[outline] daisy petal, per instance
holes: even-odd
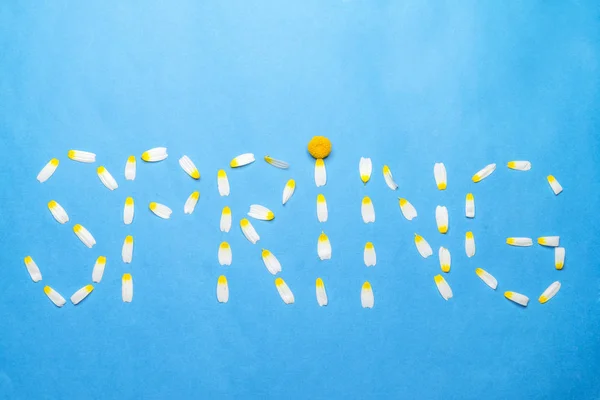
[[[227,266],[231,265],[232,261],[232,253],[230,245],[225,241],[220,244],[218,251],[218,256],[219,264],[223,266],[227,265]]]
[[[294,193],[296,184],[294,179],[290,179],[286,184],[283,191],[282,202],[283,206],[287,203]]]
[[[157,216],[163,219],[169,219],[172,213],[171,209],[165,205],[158,203],[154,202],[150,202],[152,203],[149,203],[149,209]]]
[[[251,205],[249,210],[248,215],[249,216],[255,219],[261,220],[265,220],[269,221],[274,219],[275,216],[273,212],[269,209],[261,205]]]
[[[97,169],[97,173],[101,181],[104,185],[107,188],[112,191],[118,188],[118,184],[114,178],[104,166],[99,166]]]
[[[76,150],[69,150],[68,155],[68,157],[72,160],[84,163],[91,163],[95,162],[96,158],[96,154],[94,153],[84,151]]]
[[[230,166],[233,168],[241,167],[249,164],[254,162],[255,160],[254,154],[250,153],[246,153],[240,155],[236,157],[230,162]]]
[[[125,168],[125,179],[128,180],[135,180],[136,174],[136,160],[135,156],[132,155],[128,157]]]
[[[291,304],[295,302],[294,296],[290,289],[282,278],[278,277],[277,279],[276,277],[275,284],[277,289],[281,297],[285,304]]]
[[[133,236],[129,235],[125,238],[122,248],[122,259],[124,263],[131,263],[132,259],[133,251],[133,247],[134,243]]]
[[[474,218],[475,216],[475,208],[474,197],[472,193],[468,193],[466,196],[465,210],[465,214],[467,218]]]
[[[277,273],[282,271],[282,268],[280,263],[276,257],[269,250],[263,249],[262,252],[262,258],[266,268],[272,275],[276,275]]]
[[[437,186],[439,190],[445,190],[447,186],[447,175],[445,165],[442,163],[436,163],[434,166],[434,176],[436,183]]]
[[[77,224],[73,226],[73,230],[76,235],[88,248],[91,248],[97,243],[92,235],[86,228],[79,224]]]
[[[371,200],[368,196],[365,196],[362,201],[361,208],[361,212],[362,218],[364,223],[370,223],[375,222],[375,213],[373,204]]]
[[[392,173],[390,169],[387,165],[383,165],[383,173],[384,179],[387,185],[391,190],[395,190],[398,188],[398,184],[394,181]]]
[[[332,253],[332,248],[329,240],[327,235],[323,232],[319,235],[318,242],[318,255],[321,261],[322,260],[326,260],[331,259]]]
[[[443,272],[447,273],[450,271],[451,267],[451,255],[448,249],[444,248],[445,247],[440,247],[438,255],[441,269]]]
[[[445,280],[443,276],[438,274],[434,278],[437,287],[439,292],[444,299],[448,300],[453,297],[453,294],[451,289],[449,285]]]
[[[93,285],[89,284],[88,284],[75,292],[71,297],[70,299],[73,304],[76,305],[78,304],[90,294],[94,289]]]
[[[418,251],[423,258],[427,258],[433,254],[432,248],[430,246],[426,240],[421,236],[415,233],[415,235],[414,239],[416,247]]]
[[[132,302],[133,294],[133,283],[131,274],[127,273],[125,273],[122,277],[122,301],[125,302]]]
[[[141,157],[143,161],[148,162],[158,162],[163,160],[167,158],[168,156],[166,147],[158,147],[147,150],[143,153]]]
[[[24,262],[27,270],[33,282],[37,282],[42,280],[42,276],[41,272],[39,268],[31,256],[27,256],[24,258]]]
[[[281,160],[275,159],[267,155],[264,158],[265,161],[269,164],[276,167],[281,169],[285,169],[289,168],[289,164],[286,162]]]
[[[410,221],[415,218],[417,217],[417,212],[414,206],[407,200],[403,198],[399,198],[399,203],[401,210],[402,213],[405,218]]]
[[[481,268],[477,268],[475,271],[476,273],[483,282],[491,288],[495,290],[497,287],[497,283],[498,285],[496,278],[494,277],[486,271]]]
[[[537,240],[539,245],[550,247],[557,247],[559,246],[560,238],[559,236],[547,236],[545,237],[539,237]]]
[[[326,185],[327,177],[327,175],[324,160],[322,159],[316,159],[315,164],[315,175],[314,173],[315,183],[317,187],[320,187]]]
[[[123,214],[123,218],[124,224],[128,225],[132,223],[134,216],[134,201],[132,197],[127,197],[125,201],[124,209]]]
[[[96,283],[99,283],[102,279],[106,264],[106,257],[104,256],[99,256],[97,259],[92,272],[92,281]]]
[[[45,286],[44,288],[44,292],[51,301],[58,307],[62,307],[66,302],[66,301],[62,295],[49,286]]]
[[[41,183],[45,182],[46,181],[53,175],[57,168],[59,164],[59,160],[55,158],[53,158],[44,166],[37,176],[37,180]]]
[[[376,254],[374,246],[372,242],[368,242],[365,244],[364,251],[364,262],[366,266],[367,267],[371,267],[376,265]]]
[[[555,195],[556,195],[560,194],[563,190],[562,186],[561,185],[556,179],[553,175],[548,175],[547,178],[549,184]]]
[[[506,239],[506,242],[508,245],[520,247],[528,247],[533,245],[533,242],[531,238],[523,237],[511,237]]]
[[[218,279],[216,292],[217,294],[217,299],[219,303],[227,303],[229,298],[229,294],[228,283],[226,278],[224,275],[220,275]]]
[[[474,256],[476,251],[476,249],[474,237],[473,233],[469,231],[469,232],[466,233],[465,238],[465,249],[466,253],[469,258]]]
[[[243,233],[246,238],[253,244],[256,244],[260,239],[260,237],[248,219],[245,218],[240,221],[240,225]]]
[[[565,258],[565,248],[561,247],[556,247],[555,250],[555,268],[558,270],[562,270],[564,266]]]
[[[230,208],[227,206],[225,206],[222,211],[220,222],[220,230],[223,232],[229,232],[232,222],[232,217]]]
[[[525,171],[529,171],[531,168],[531,163],[528,161],[511,161],[507,163],[507,167],[514,170]]]
[[[515,292],[510,291],[506,291],[504,294],[506,298],[524,307],[528,306],[529,299],[528,297],[522,294]]]
[[[361,290],[361,304],[363,308],[373,308],[374,304],[374,296],[371,284],[367,281],[363,283]]]
[[[179,160],[179,164],[184,171],[191,177],[196,180],[200,179],[200,174],[197,168],[190,158],[186,155],[183,155]]]
[[[370,179],[372,171],[372,162],[370,158],[367,158],[361,157],[359,164],[359,169],[360,177],[363,183],[366,184]]]
[[[447,233],[448,229],[448,211],[446,207],[444,206],[437,206],[436,209],[436,221],[438,229],[439,232],[443,234]]]
[[[184,213],[187,214],[192,214],[195,208],[198,201],[200,195],[198,191],[195,191],[190,194],[184,205]]]
[[[328,299],[326,291],[323,280],[321,278],[317,278],[316,281],[316,296],[319,306],[327,306],[328,304]]]
[[[48,203],[48,207],[51,213],[55,220],[61,224],[64,224],[69,221],[69,217],[64,209],[60,204],[53,200],[52,200]]]
[[[319,222],[326,222],[328,218],[328,210],[326,200],[323,194],[318,194],[317,199],[317,215]]]
[[[226,172],[222,169],[218,171],[218,188],[220,196],[229,196],[230,192],[230,186]]]
[[[555,281],[545,290],[539,298],[539,302],[543,304],[545,303],[551,299],[557,294],[561,287],[561,285],[559,281]]]
[[[492,173],[493,173],[496,168],[496,164],[489,164],[479,171],[472,177],[472,181],[475,182],[479,182],[487,177]]]

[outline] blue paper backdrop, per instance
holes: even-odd
[[[385,398],[428,399],[597,399],[600,395],[598,196],[599,18],[596,1],[541,2],[303,1],[91,1],[20,2],[9,0],[0,4],[0,133],[2,141],[0,237],[0,397],[10,399]],[[432,277],[440,271],[437,256],[423,260],[412,245],[415,231],[427,238],[436,252],[441,244],[452,250],[453,266],[446,278],[456,295],[448,303],[439,296]],[[104,278],[85,302],[56,309],[41,290],[46,283],[67,297],[89,281],[96,256],[109,258]],[[306,143],[316,133],[330,136],[335,150],[327,160],[328,184],[316,189]],[[552,248],[508,248],[505,237],[556,235],[567,250],[565,270],[554,270]],[[284,306],[259,256],[262,246],[276,253],[283,266],[282,276],[296,295],[296,304]],[[242,237],[238,223],[253,202],[267,205],[277,213],[273,223],[254,222],[262,240],[253,246]],[[122,177],[126,157],[156,146],[168,146],[170,156],[165,162],[149,165],[138,161],[138,177],[131,183]],[[72,223],[82,223],[96,236],[98,245],[89,251],[73,236]],[[315,252],[320,230],[329,234],[333,248],[333,260],[320,263]],[[450,231],[445,237],[436,232],[434,209],[440,203],[450,210]],[[65,156],[70,148],[97,152],[99,161],[94,166],[72,162]],[[53,198],[63,205],[72,219],[67,226],[56,224],[45,206]],[[373,198],[378,220],[366,226],[360,219],[360,200],[365,194]],[[197,183],[183,173],[176,162],[184,153],[195,161],[203,176]],[[105,165],[121,184],[114,193],[104,188],[95,174],[96,166]],[[122,273],[132,272],[135,290],[133,304],[122,304],[120,290]],[[320,191],[327,196],[331,216],[326,224],[317,223],[314,200]],[[52,156],[62,161],[54,177],[42,185],[34,177]],[[175,209],[170,221],[159,220],[146,209],[149,201],[160,201]],[[259,160],[244,169],[229,170],[228,160],[242,152],[254,152]],[[220,273],[230,279],[230,302],[217,304],[214,287]],[[358,176],[359,157],[370,156],[374,163],[373,179],[364,187]],[[234,264],[224,268],[217,264],[217,248],[222,239],[231,242]],[[433,178],[433,163],[446,163],[449,189],[437,192]],[[31,283],[21,259],[31,254],[43,272],[43,282]],[[226,167],[232,187],[230,197],[218,197],[215,172]],[[229,235],[218,231],[219,212],[225,204],[233,209],[234,225]],[[131,227],[122,225],[122,206],[127,195],[136,198],[136,217]],[[323,277],[331,300],[327,308],[316,306],[314,280]],[[367,279],[375,290],[375,308],[360,308],[360,287]],[[119,257],[125,235],[135,236],[134,261],[124,266]],[[397,196],[407,197],[420,212],[411,223],[400,215]],[[472,174],[490,162],[499,163],[495,174],[477,185],[469,181]],[[375,243],[379,264],[365,269],[361,253],[367,240]],[[536,298],[554,280],[563,282],[560,294],[544,306]],[[478,266],[492,272],[500,283],[494,293],[473,272]],[[532,299],[525,309],[503,298],[505,290],[521,291]],[[401,188],[394,193],[383,184],[382,164],[389,164]],[[297,180],[297,192],[286,206],[280,205],[283,186],[291,176]],[[202,193],[194,215],[183,215],[183,202],[194,189]],[[283,172],[261,161],[265,153],[289,161],[293,167]],[[474,231],[478,254],[468,260],[463,243],[466,230]],[[465,193],[475,194],[477,213],[475,220],[464,219]],[[527,173],[507,170],[506,161],[530,159],[534,167]],[[551,172],[564,185],[564,193],[554,197],[544,177]]]

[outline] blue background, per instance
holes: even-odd
[[[0,397],[14,399],[157,399],[230,398],[597,399],[600,395],[598,224],[599,186],[599,15],[597,1],[540,2],[302,1],[185,1],[23,2],[8,0],[0,4],[0,181],[2,185],[0,220]],[[422,233],[435,250],[442,244],[452,251],[453,269],[446,277],[456,296],[443,302],[432,279],[439,271],[437,256],[423,260],[413,246],[413,232]],[[108,256],[104,279],[80,306],[53,307],[41,289],[47,283],[67,297],[89,281],[96,256]],[[316,133],[330,137],[335,150],[327,160],[328,184],[316,189],[306,143]],[[508,248],[505,237],[555,235],[568,252],[564,271],[554,270],[552,248]],[[296,295],[296,304],[284,306],[259,255],[262,246],[276,253],[283,266],[282,276]],[[253,246],[241,235],[238,223],[253,202],[267,205],[277,213],[274,222],[253,222],[262,239]],[[158,165],[138,163],[138,177],[131,183],[122,177],[126,157],[156,146],[168,146],[170,157]],[[440,203],[450,209],[450,231],[445,237],[436,232],[434,208]],[[319,262],[316,252],[317,238],[323,228],[334,246],[332,261]],[[96,237],[98,245],[87,250],[72,233],[72,223],[83,223]],[[53,198],[63,205],[72,219],[67,226],[56,224],[45,206]],[[196,183],[182,172],[176,160],[185,153],[195,161],[203,177]],[[135,291],[133,304],[122,304],[120,290],[122,273],[132,272]],[[34,177],[52,156],[62,160],[55,176],[42,185]],[[228,305],[216,303],[215,285],[219,274],[228,276],[231,296]],[[114,193],[102,186],[94,170],[102,163],[121,184]],[[75,163],[65,157],[69,148],[97,152],[95,165]],[[159,220],[146,209],[149,201],[163,202],[175,210],[170,221]],[[364,225],[360,216],[361,197],[372,196],[378,220]],[[234,264],[224,268],[217,264],[217,248],[222,239],[231,242]],[[437,192],[433,178],[433,163],[446,163],[449,189]],[[31,254],[43,272],[43,282],[32,284],[21,259]],[[324,225],[317,222],[314,199],[321,191],[329,202],[330,218]],[[226,167],[232,188],[230,197],[218,197],[215,172]],[[119,257],[125,235],[135,236],[134,263],[124,266]],[[377,267],[366,269],[361,257],[365,241],[374,241],[378,257]],[[375,308],[360,308],[360,287],[367,279],[375,290]],[[258,162],[240,170],[228,169],[231,157],[253,151]],[[364,187],[358,176],[359,157],[372,157],[373,179]],[[407,197],[420,212],[411,223],[400,215],[397,196]],[[122,224],[122,204],[129,194],[137,201],[134,224]],[[544,306],[536,298],[554,280],[562,281],[561,293]],[[219,232],[220,209],[230,205],[235,222],[229,235]],[[318,308],[313,283],[320,276],[325,282],[331,304]],[[495,174],[477,185],[469,180],[476,171],[490,162],[499,163]],[[481,266],[496,276],[500,285],[494,293],[473,272]],[[531,296],[526,309],[508,302],[502,294],[507,289]],[[291,176],[297,180],[297,192],[286,206],[280,205],[283,186]],[[194,215],[183,215],[184,200],[195,189],[202,193]],[[394,193],[383,184],[382,164],[388,164],[401,188]],[[463,243],[466,230],[474,231],[478,254],[468,260]],[[289,171],[278,170],[261,161],[265,153],[292,163]],[[464,218],[465,193],[475,194],[477,214],[474,220]],[[534,167],[526,173],[507,170],[506,161],[528,159]],[[552,172],[566,189],[555,197],[544,178]]]

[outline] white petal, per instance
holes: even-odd
[[[362,285],[361,292],[361,304],[363,308],[373,308],[374,304],[374,296],[372,288],[369,282],[367,281]]]
[[[192,192],[186,201],[184,205],[184,213],[187,214],[192,214],[195,208],[198,201],[200,195],[198,191],[194,191],[196,192]]]
[[[49,286],[45,286],[44,288],[44,292],[53,303],[58,307],[62,307],[66,302],[66,301],[62,295],[61,295]]]
[[[283,191],[282,202],[285,205],[287,203],[294,193],[296,184],[294,179],[290,179],[286,184]]]
[[[73,226],[73,230],[74,232],[77,236],[88,248],[91,248],[97,243],[92,235],[86,228],[79,224],[77,224]]]
[[[59,164],[59,160],[55,158],[53,158],[44,166],[37,176],[37,180],[41,183],[45,182],[46,181],[53,175],[57,168]]]
[[[235,168],[247,165],[255,161],[255,159],[254,154],[250,153],[246,153],[235,157],[230,163],[231,168]]]
[[[225,171],[221,169],[221,170],[218,171],[218,188],[220,196],[228,196],[230,193],[230,185]]]
[[[281,160],[275,159],[267,155],[267,156],[264,157],[264,160],[271,165],[281,169],[285,169],[289,168],[289,164],[286,162]]]
[[[496,168],[496,164],[489,164],[479,171],[472,177],[472,181],[475,182],[479,182],[489,176]]]
[[[359,171],[362,182],[366,184],[370,179],[372,172],[372,162],[370,158],[367,158],[361,157],[359,164]]]
[[[539,245],[550,247],[555,247],[559,246],[560,238],[559,236],[547,236],[545,237],[539,237],[537,240]]]
[[[269,250],[263,249],[262,252],[262,258],[266,268],[272,275],[276,275],[277,273],[282,271],[282,268],[280,263],[276,257]]]
[[[434,166],[434,176],[436,183],[437,186],[439,190],[445,190],[447,186],[447,175],[445,165],[442,163],[436,163]]]
[[[476,250],[474,237],[473,233],[469,231],[469,232],[466,233],[465,238],[465,250],[468,257],[471,257],[475,255]]]
[[[427,258],[433,254],[433,253],[432,249],[426,240],[421,236],[417,234],[416,233],[414,239],[416,247],[418,251],[423,258]]]
[[[332,253],[332,248],[329,240],[327,236],[323,231],[319,236],[318,241],[318,255],[321,261],[322,260],[326,260],[331,259]]]
[[[450,272],[451,266],[451,255],[448,249],[444,248],[445,247],[440,247],[438,253],[441,270],[446,273]]]
[[[317,215],[319,222],[326,222],[328,218],[328,210],[326,200],[323,194],[319,194],[317,197]]]
[[[548,174],[547,179],[555,195],[557,195],[563,191],[563,189],[561,185],[556,179],[553,175],[549,175]]]
[[[78,290],[72,295],[70,299],[73,304],[76,305],[78,304],[90,294],[94,289],[93,285],[90,284],[83,287]]]
[[[436,221],[438,229],[439,232],[443,234],[447,233],[448,229],[448,212],[446,207],[444,206],[437,206],[436,209]]]
[[[533,242],[531,238],[523,237],[511,237],[506,239],[506,243],[509,245],[519,247],[525,247],[532,246]]]
[[[232,253],[230,245],[226,242],[222,242],[219,247],[218,254],[218,256],[219,264],[223,266],[223,265],[227,265],[227,266],[231,265],[232,261]]]
[[[128,225],[132,223],[134,216],[134,201],[132,197],[127,197],[125,201],[124,209],[123,214],[123,218],[124,224]]]
[[[506,291],[504,294],[506,298],[516,303],[525,307],[527,306],[529,299],[528,297],[522,294],[510,291]]]
[[[466,217],[469,218],[474,218],[475,216],[475,206],[474,197],[472,193],[468,193],[466,196],[465,213]]]
[[[285,282],[282,278],[278,277],[277,279],[276,277],[275,284],[277,289],[282,299],[286,304],[290,304],[294,303],[295,299],[293,294]]]
[[[128,235],[125,239],[122,248],[122,259],[124,263],[131,263],[132,260],[133,250],[134,241],[132,236]]]
[[[110,190],[115,190],[119,186],[114,178],[104,166],[99,166],[97,169],[97,173],[101,181],[104,185],[106,187]]]
[[[274,219],[275,216],[273,212],[269,209],[261,205],[258,205],[254,204],[256,205],[251,205],[248,214],[251,217],[255,219],[262,220],[270,220]]]
[[[167,158],[168,156],[166,147],[158,147],[150,149],[143,153],[141,157],[143,161],[148,162],[156,162],[161,161]]]
[[[375,266],[376,264],[376,252],[374,246],[372,242],[367,242],[364,249],[364,262],[367,268],[368,267]]]
[[[168,207],[162,204],[154,202],[151,202],[149,205],[150,210],[157,216],[164,219],[169,219],[172,213],[172,210]]]
[[[565,248],[561,247],[556,247],[555,250],[555,268],[558,270],[562,270],[564,266],[565,258]]]
[[[60,204],[53,200],[52,200],[48,203],[48,207],[51,213],[55,220],[61,224],[63,224],[69,221],[69,217],[64,209]]]
[[[191,177],[196,180],[200,179],[200,174],[197,168],[190,158],[187,155],[183,155],[179,160],[179,164],[184,171]]]
[[[230,208],[227,206],[225,206],[222,211],[220,222],[220,230],[223,232],[229,232],[232,222],[232,217]]]
[[[447,283],[442,275],[436,275],[434,278],[437,287],[439,292],[444,299],[448,300],[453,297],[453,294],[451,289],[448,283]]]
[[[94,153],[84,151],[76,150],[69,150],[68,155],[68,157],[72,160],[84,163],[91,163],[95,162],[96,158],[96,154]]]
[[[260,237],[248,219],[245,218],[240,221],[240,225],[243,233],[244,235],[251,243],[256,244],[256,242],[260,240]]]
[[[555,281],[545,290],[539,298],[539,302],[543,304],[544,303],[545,303],[551,299],[557,294],[561,287],[561,285],[559,281]]]
[[[136,160],[135,156],[132,155],[128,157],[125,168],[125,179],[128,180],[134,180],[136,176]]]
[[[127,273],[125,273],[122,277],[122,301],[125,302],[131,302],[133,297],[133,283],[131,274]]]
[[[388,187],[392,190],[396,190],[398,187],[397,183],[394,181],[392,173],[390,169],[387,165],[383,165],[383,173],[384,179]]]
[[[328,304],[328,299],[326,291],[323,280],[321,278],[317,278],[316,283],[316,296],[319,306],[327,306]]]
[[[227,303],[229,298],[229,293],[228,284],[227,280],[225,276],[221,275],[218,279],[216,292],[217,294],[217,299],[219,303]]]
[[[401,210],[402,213],[405,218],[410,221],[416,217],[417,217],[417,212],[414,206],[407,200],[403,198],[399,198],[399,202]]]
[[[315,177],[314,175],[316,187],[320,187],[326,185],[327,177],[326,169],[325,164],[323,159],[316,159],[315,164]]]
[[[42,280],[42,275],[37,265],[34,261],[31,256],[27,256],[24,258],[24,262],[26,266],[26,268],[33,282],[37,282]]]
[[[522,171],[527,171],[531,169],[531,163],[528,161],[509,161],[507,165],[510,169]]]
[[[496,278],[494,277],[486,271],[478,267],[475,271],[476,273],[486,285],[495,290],[497,287],[497,283],[498,285]]]
[[[362,201],[361,208],[362,220],[363,218],[364,223],[371,223],[375,221],[375,213],[373,204],[371,200],[368,196],[365,196]]]
[[[100,255],[97,259],[92,272],[92,281],[96,283],[100,282],[102,279],[105,268],[106,262],[106,257]]]

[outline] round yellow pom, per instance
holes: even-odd
[[[323,136],[314,136],[310,141],[308,145],[308,151],[313,157],[317,159],[321,159],[325,158],[330,154],[331,150],[331,143],[329,139]]]

